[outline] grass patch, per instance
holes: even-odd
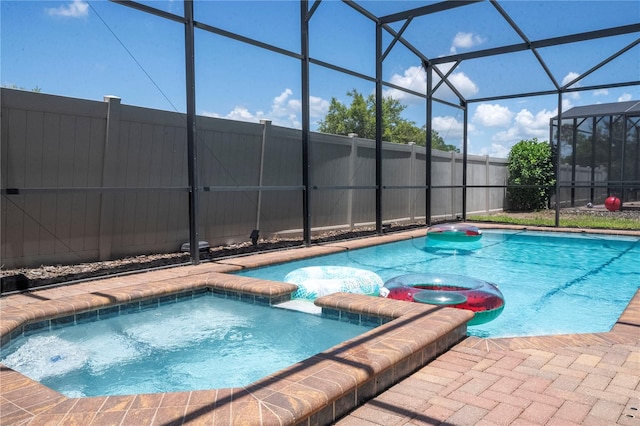
[[[563,216],[561,213],[560,220],[560,227],[587,229],[601,229],[636,230],[640,229],[640,220],[627,218],[611,217],[604,217],[588,215],[571,215]],[[482,216],[480,215],[469,216],[468,221],[489,222],[518,225],[541,226],[555,226],[555,214],[551,215],[544,213],[532,213],[525,216],[502,214]]]
[[[640,221],[626,218],[618,218],[586,217],[575,218],[571,217],[565,218],[560,217],[560,226],[575,228],[598,229],[613,229],[636,230],[640,229]]]
[[[481,222],[490,222],[506,224],[521,225],[550,226],[554,226],[556,219],[543,217],[516,217],[508,215],[496,214],[498,215],[492,215],[484,216],[478,215],[468,216],[466,220]]]

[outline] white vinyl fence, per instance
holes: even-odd
[[[118,98],[106,97],[104,103],[2,88],[1,95],[2,117],[1,150],[1,255],[3,268],[73,263],[120,258],[140,254],[176,252],[189,237],[186,117],[182,114],[123,105]],[[199,237],[213,246],[249,240],[250,231],[259,228],[261,237],[300,233],[303,226],[302,145],[301,131],[263,123],[247,123],[200,116],[196,117],[199,185]],[[346,229],[375,223],[375,142],[360,138],[311,133],[310,221],[314,232],[329,229]],[[385,223],[413,223],[425,220],[427,162],[424,146],[383,143],[383,219]],[[446,187],[432,190],[432,217],[455,217],[462,214],[462,177],[462,154],[433,151],[432,156],[432,185]],[[506,159],[469,155],[467,184],[472,185],[506,185]],[[470,188],[467,192],[467,213],[498,211],[504,208],[505,188]]]

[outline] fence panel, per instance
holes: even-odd
[[[104,151],[106,104],[6,89],[2,89],[2,187],[7,193],[2,202],[2,262],[4,266],[22,265],[25,260],[33,265],[74,262],[89,258],[97,259],[99,240],[99,221],[96,214],[100,207],[100,197],[82,190],[88,187],[101,185],[102,158]]]
[[[1,207],[1,255],[4,268],[113,259],[136,254],[175,252],[189,237],[189,189],[187,167],[186,117],[182,114],[123,105],[117,97],[106,97],[103,103],[2,88],[1,176],[3,193]],[[278,234],[302,234],[302,132],[263,123],[244,123],[208,117],[197,117],[200,238],[214,245],[248,241],[252,229],[259,229],[262,237]],[[311,133],[311,220],[314,231],[330,228],[346,229],[375,222],[375,142],[363,138]],[[424,220],[427,190],[395,187],[424,186],[428,170],[425,147],[384,143],[382,209],[384,222]],[[461,186],[462,155],[434,151],[431,173],[433,186]],[[503,184],[506,178],[506,160],[469,156],[469,184]],[[446,188],[432,191],[432,216],[452,217],[461,213],[462,189]],[[504,199],[504,189],[468,190],[468,211],[500,210]]]

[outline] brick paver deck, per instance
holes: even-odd
[[[608,333],[501,339],[482,339],[470,337],[392,388],[360,407],[338,422],[338,426],[443,424],[448,425],[640,425],[640,291],[634,298],[612,331]]]
[[[501,339],[467,338],[408,377],[357,408],[335,423],[340,426],[441,424],[446,425],[640,425],[640,290],[611,331],[606,333]],[[91,398],[67,398],[0,365],[0,425],[50,425],[233,424],[298,424],[277,410],[285,404],[281,401],[256,407],[246,393],[224,390]],[[105,303],[105,297],[123,302],[132,297],[129,289],[148,281],[148,273],[127,276],[3,297],[0,301],[2,332],[3,336],[15,326],[5,312],[36,317],[72,309],[67,302],[71,296],[84,305]],[[256,283],[241,282],[230,284],[221,275],[237,268],[258,266],[276,261],[285,260],[419,235],[415,232],[402,235],[378,237],[368,242],[343,242],[333,245],[232,259],[213,264],[171,269],[161,272],[170,280],[166,290],[156,286],[154,291],[175,291],[175,285],[193,285],[193,276],[199,276],[205,271],[222,285],[255,287]],[[229,410],[215,409],[216,401],[229,401]],[[306,420],[302,424],[325,424],[317,416]],[[230,407],[241,412],[245,408],[247,416],[229,414]],[[305,388],[300,384],[294,392],[305,393]],[[324,379],[338,384],[331,374]],[[45,310],[42,301],[51,301]],[[270,292],[283,291],[275,286]],[[272,395],[288,395],[283,391]]]

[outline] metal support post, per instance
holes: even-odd
[[[427,227],[431,225],[432,195],[432,107],[433,103],[432,96],[433,85],[432,68],[431,64],[423,64],[426,74],[426,80],[427,84],[426,91],[427,96],[426,103],[426,139],[425,143],[426,161],[426,207],[425,218]]]
[[[560,143],[561,145],[562,121],[562,92],[558,92],[558,107],[557,105],[558,112],[557,118],[558,120],[558,128],[556,136],[556,153],[555,176],[556,174],[555,188],[556,194],[555,227],[560,227],[560,172],[561,150]]]
[[[308,0],[300,0],[301,32],[301,51],[302,55],[301,66],[301,81],[302,103],[301,107],[302,147],[302,160],[303,165],[302,169],[303,193],[303,241],[305,245],[311,245],[310,178],[311,170],[310,157],[310,110],[309,99],[310,95],[309,80],[309,29],[308,20],[311,18],[308,15]]]
[[[375,125],[376,133],[375,149],[376,169],[376,198],[375,202],[376,216],[376,230],[377,234],[383,234],[382,219],[382,130],[383,110],[382,106],[383,102],[382,79],[382,25],[378,23],[376,26],[376,86],[375,90],[376,94],[376,121]]]
[[[185,28],[185,54],[186,76],[186,94],[187,126],[188,174],[190,190],[189,197],[189,238],[191,263],[195,265],[199,264],[200,256],[198,231],[199,227],[198,218],[198,182],[196,134],[196,112],[195,89],[195,64],[193,0],[184,0]]]

